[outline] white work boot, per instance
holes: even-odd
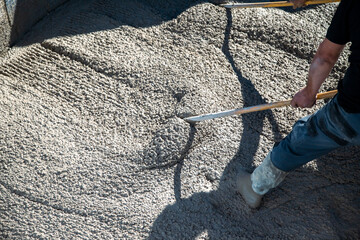
[[[238,175],[236,185],[237,190],[242,196],[246,203],[252,208],[256,208],[260,205],[261,201],[263,195],[258,194],[252,189],[251,174],[244,171],[241,171]]]
[[[275,167],[271,161],[270,156],[271,153],[269,153],[262,163],[256,168],[252,174],[244,172],[239,173],[237,180],[237,190],[242,196],[246,203],[252,208],[256,208],[260,205],[261,201],[263,195],[268,192],[272,188],[278,186],[283,180],[286,177],[287,173]]]

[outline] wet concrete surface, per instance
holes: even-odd
[[[234,189],[234,179],[239,169],[253,170],[262,160],[273,145],[288,133],[296,120],[315,111],[325,103],[319,101],[314,108],[305,110],[286,108],[212,120],[189,126],[181,117],[288,99],[306,83],[307,69],[317,46],[324,36],[337,4],[328,4],[297,12],[286,11],[282,9],[257,9],[227,10],[203,1],[129,1],[95,0],[91,1],[71,1],[44,19],[16,46],[11,49],[0,65],[0,190],[1,238],[12,239],[287,239],[359,239],[360,204],[359,193],[359,147],[340,149],[308,164],[290,174],[280,186],[267,194],[260,209],[249,209]],[[321,90],[335,89],[346,68],[348,51],[346,50]]]

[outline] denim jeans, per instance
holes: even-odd
[[[336,95],[333,99],[322,108],[313,114],[303,118],[296,122],[293,127],[291,133],[272,149],[271,154],[272,163],[279,169],[287,172],[295,169],[312,160],[330,152],[331,151],[343,146],[360,145],[360,113],[347,113],[338,103]]]

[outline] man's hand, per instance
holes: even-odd
[[[301,89],[298,93],[296,93],[291,102],[291,106],[296,107],[304,108],[311,107],[315,104],[316,100],[316,95],[322,84],[328,76],[330,72],[337,60],[345,45],[336,44],[325,38],[323,42],[319,46],[317,51],[310,66],[307,83],[305,88]]]
[[[300,8],[300,7],[304,7],[306,6],[305,2],[308,0],[289,0],[289,2],[293,3],[293,9]]]
[[[296,93],[291,102],[291,106],[293,107],[308,108],[312,107],[315,103],[316,102],[316,98],[317,92],[310,89],[311,88],[306,87],[302,89],[297,93]]]

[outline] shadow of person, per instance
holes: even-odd
[[[13,3],[11,13],[10,46],[16,44],[20,46],[24,46],[39,42],[56,37],[77,35],[82,34],[113,29],[125,25],[131,26],[139,28],[155,26],[175,18],[187,9],[195,5],[206,2],[217,4],[219,0],[174,0],[170,1],[164,0],[124,0],[120,1],[112,0],[60,0],[49,3],[43,3],[44,1],[31,5],[28,1],[21,1],[21,3]],[[21,38],[36,22],[35,28],[40,30],[36,32],[36,36],[20,40]],[[47,14],[52,10],[51,14]]]
[[[63,36],[69,36],[113,29],[125,25],[141,28],[154,26],[173,19],[192,6],[206,2],[212,3],[218,5],[226,0],[174,0],[170,1],[164,0],[124,0],[120,1],[112,0],[58,0],[56,1],[39,1],[35,3],[25,1],[11,2],[11,10],[9,13],[9,20],[11,24],[10,35],[10,46],[16,44],[20,46],[25,46],[34,43],[38,43],[51,38]],[[34,23],[39,30],[35,36],[21,40],[22,36],[31,29]],[[244,2],[257,2],[257,0],[245,0]],[[44,31],[44,29],[50,29],[50,31]]]
[[[186,198],[181,198],[181,187],[180,176],[184,161],[179,162],[175,170],[174,187],[176,202],[166,207],[153,223],[149,239],[259,239],[270,238],[274,239],[295,236],[299,239],[312,237],[320,239],[338,238],[343,239],[350,237],[356,239],[359,234],[356,224],[359,220],[359,184],[358,175],[359,169],[358,158],[359,146],[336,151],[320,158],[315,169],[305,167],[296,171],[287,177],[284,188],[280,187],[265,196],[265,201],[271,197],[272,204],[268,204],[257,210],[251,210],[235,191],[235,179],[239,169],[253,170],[253,162],[260,140],[265,118],[269,120],[272,129],[274,141],[280,140],[278,125],[272,113],[268,111],[259,113],[241,115],[243,130],[237,152],[227,165],[223,172],[217,189],[213,191],[196,193]],[[263,99],[252,83],[241,75],[241,71],[237,68],[229,47],[229,41],[231,33],[232,19],[231,11],[227,10],[227,23],[222,51],[227,58],[241,85],[244,106],[254,105],[264,103]],[[323,231],[320,223],[314,223],[314,219],[320,219],[333,230]],[[296,190],[291,190],[292,186],[296,186]],[[337,160],[347,160],[341,162]],[[251,144],[248,143],[251,138]]]
[[[153,224],[151,233],[148,239],[193,239],[202,234],[207,234],[207,239],[226,239],[233,238],[237,236],[248,237],[260,236],[261,234],[251,226],[257,214],[246,205],[235,191],[235,180],[238,170],[241,168],[249,170],[254,167],[252,162],[257,151],[265,118],[271,123],[274,139],[278,138],[279,128],[271,111],[266,112],[242,115],[243,131],[241,138],[240,145],[237,152],[227,165],[220,180],[218,189],[214,191],[196,193],[188,198],[181,198],[181,184],[180,179],[181,169],[184,163],[183,161],[179,162],[175,171],[174,186],[176,200],[175,204],[166,207]],[[229,41],[231,33],[232,19],[231,9],[226,11],[227,17],[227,24],[224,35],[224,42],[222,50],[237,75],[240,84],[245,107],[247,106],[266,103],[250,80],[243,77],[236,65],[229,48]],[[251,144],[248,143],[251,138]]]

